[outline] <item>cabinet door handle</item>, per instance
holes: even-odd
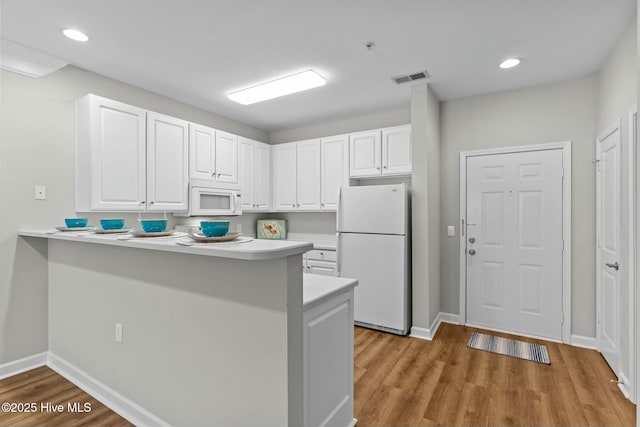
[[[382,168],[387,169],[388,167],[386,165]]]
[[[378,166],[376,166],[376,170],[380,170],[380,167]]]
[[[211,173],[212,177],[215,177],[216,174],[215,171]]]
[[[154,201],[149,202],[150,205],[153,205],[154,203]]]
[[[323,203],[321,203],[321,207],[325,207],[325,204]]]
[[[142,204],[140,205],[147,203],[144,201],[142,201],[138,204]]]

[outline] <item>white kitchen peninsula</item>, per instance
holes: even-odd
[[[323,278],[334,282],[315,283],[311,293],[303,299],[302,253],[312,248],[312,243],[256,240],[238,244],[180,246],[171,238],[119,240],[116,235],[97,235],[89,233],[49,233],[42,231],[21,231],[20,235],[28,242],[34,238],[48,238],[48,251],[41,256],[48,258],[49,360],[59,361],[58,366],[69,366],[118,394],[135,406],[138,424],[152,425],[265,426],[303,426],[313,419],[304,413],[311,409],[322,411],[326,404],[316,405],[302,402],[308,397],[304,384],[308,361],[303,353],[306,308],[316,309],[335,295],[340,298],[338,306],[348,305],[340,319],[352,317],[352,294],[356,281],[347,279]],[[351,336],[351,360],[335,368],[342,371],[352,364],[352,325],[342,322],[348,329],[341,334],[343,345]],[[352,424],[352,389],[342,388],[349,400],[346,407],[340,399],[342,411],[350,411],[347,425]],[[122,344],[114,340],[115,323],[122,324]]]

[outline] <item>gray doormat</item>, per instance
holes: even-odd
[[[545,364],[550,364],[550,362],[546,346],[537,344],[530,343],[479,333],[473,332],[470,338],[467,347],[486,351]]]

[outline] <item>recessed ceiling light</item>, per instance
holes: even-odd
[[[512,68],[520,64],[523,61],[519,58],[510,58],[505,60],[498,66],[503,69],[507,69]]]
[[[267,100],[283,96],[325,85],[327,81],[312,69],[306,71],[290,75],[245,89],[233,92],[228,94],[229,99],[244,105],[248,105]]]
[[[84,33],[78,30],[74,29],[66,28],[68,29],[63,29],[62,32],[65,36],[73,40],[81,42],[85,42],[89,40],[88,36]]]

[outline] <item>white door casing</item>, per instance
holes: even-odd
[[[640,216],[638,192],[640,188],[638,183],[640,162],[638,158],[640,154],[637,145],[637,104],[629,110],[629,129],[628,136],[629,158],[629,222],[630,226],[629,253],[629,282],[630,286],[629,299],[629,336],[630,340],[629,351],[630,370],[628,391],[632,402],[637,404],[637,374],[638,370],[637,355],[637,330],[638,315],[637,311],[638,307],[637,301],[638,291],[638,269],[640,265],[638,258],[640,254],[638,246],[638,227],[640,223],[637,216]]]
[[[460,321],[492,329],[566,342],[570,341],[571,331],[570,327],[571,239],[571,142],[481,150],[460,153]],[[478,169],[468,177],[467,165],[474,166]],[[475,250],[475,255],[467,254],[467,250]],[[475,243],[469,242],[469,238],[475,238]],[[492,160],[483,165],[483,160]]]
[[[596,144],[597,156],[596,160],[597,176],[596,206],[597,210],[597,247],[596,264],[597,286],[597,336],[599,349],[617,377],[619,373],[620,317],[620,226],[621,219],[620,200],[620,122],[618,121],[598,137]]]

